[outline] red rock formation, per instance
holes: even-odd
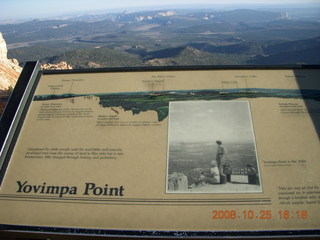
[[[0,32],[0,115],[1,115],[6,102],[8,97],[8,90],[13,89],[20,74],[22,70],[22,69],[19,65],[18,61],[15,59],[7,59],[7,48],[5,40],[4,40],[2,35]]]
[[[0,62],[0,89],[3,90],[7,90],[14,87],[19,76],[21,71],[17,71],[13,68],[4,63]]]
[[[61,62],[56,64],[46,63],[41,65],[41,68],[47,70],[58,70],[69,69],[73,69],[69,64],[63,61]]]

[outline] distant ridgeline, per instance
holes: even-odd
[[[231,100],[241,98],[258,98],[265,97],[280,98],[303,99],[308,99],[318,101],[320,101],[320,90],[299,90],[277,89],[244,88],[246,89],[235,89],[191,90],[168,91],[148,92],[139,92],[117,93],[84,94],[75,94],[45,95],[37,95],[34,97],[34,101],[40,101],[61,99],[78,97],[93,96],[99,97],[100,101],[99,104],[104,107],[120,107],[127,111],[131,111],[135,114],[139,114],[140,112],[152,110],[157,112],[158,116],[158,121],[161,121],[168,116],[168,110],[169,102],[174,101],[210,100]]]

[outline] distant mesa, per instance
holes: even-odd
[[[160,12],[155,15],[151,16],[150,15],[146,16],[139,16],[135,17],[135,20],[139,22],[144,21],[153,20],[154,18],[161,17],[168,17],[176,15],[174,11],[167,11],[165,12]]]
[[[56,29],[66,27],[69,25],[67,24],[60,24],[55,26],[51,27],[54,29]]]

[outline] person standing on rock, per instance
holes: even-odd
[[[222,144],[222,141],[218,140],[216,142],[218,146],[217,149],[216,159],[218,166],[218,168],[221,176],[222,172],[223,174],[222,167],[222,163],[224,159],[226,153],[226,149],[225,148]]]

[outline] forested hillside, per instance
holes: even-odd
[[[308,11],[304,10],[299,14],[293,11],[295,18],[287,12],[272,10],[239,9],[228,11],[216,11],[212,9],[196,9],[192,10],[174,9],[138,12],[84,16],[66,19],[39,19],[19,24],[0,25],[0,30],[3,34],[8,44],[10,58],[17,58],[22,65],[27,61],[38,60],[44,63],[55,63],[64,60],[74,68],[111,67],[145,66],[156,65],[206,65],[305,64],[320,64],[319,58],[320,36],[320,16],[311,15],[306,18]]]

